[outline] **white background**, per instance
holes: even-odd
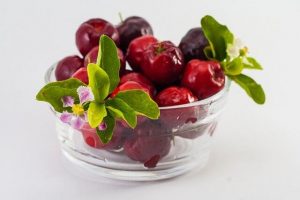
[[[300,200],[300,129],[299,124],[300,100],[299,77],[300,69],[300,2],[296,0],[292,1],[242,1],[238,0],[222,1],[187,1],[161,1],[99,0],[81,1],[77,0],[63,1],[36,1],[30,0],[26,1],[0,0],[0,113],[0,199],[117,199],[190,199],[267,200]],[[196,170],[177,178],[165,181],[146,183],[136,183],[116,182],[104,179],[94,181],[87,179],[64,167],[54,127],[54,119],[46,104],[35,101],[35,94],[43,85],[43,77],[46,70],[52,63],[67,55],[77,53],[74,41],[74,34],[80,23],[92,17],[102,17],[114,23],[119,23],[117,12],[122,12],[123,16],[138,15],[145,17],[153,26],[156,36],[162,40],[169,39],[177,44],[190,27],[199,26],[200,17],[210,13],[223,23],[227,24],[236,35],[243,39],[250,49],[251,54],[256,57],[264,65],[265,71],[251,73],[265,88],[268,100],[264,106],[255,105],[236,85],[232,87],[227,108],[223,115],[216,134],[210,161],[206,168],[201,171]]]

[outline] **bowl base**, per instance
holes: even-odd
[[[209,152],[203,154],[200,159],[199,156],[195,157],[193,161],[186,161],[185,164],[178,165],[171,168],[161,169],[147,169],[138,171],[134,170],[126,170],[109,168],[93,164],[79,158],[83,155],[77,155],[82,154],[73,150],[67,147],[62,148],[62,153],[65,158],[66,162],[68,168],[73,168],[76,172],[80,172],[85,178],[93,179],[95,181],[99,181],[102,177],[116,180],[129,181],[152,181],[163,180],[173,178],[188,172],[196,167],[199,169],[204,168],[208,161],[209,157]],[[188,158],[189,160],[192,158]]]

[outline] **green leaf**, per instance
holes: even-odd
[[[249,69],[253,69],[262,70],[263,69],[261,65],[252,57],[246,57],[243,63],[244,67],[245,68]]]
[[[50,83],[46,85],[40,90],[36,96],[37,101],[42,101],[47,102],[51,104],[55,111],[60,112],[64,112],[62,111],[68,110],[68,108],[64,108],[63,105],[62,101],[62,97],[67,96],[71,96],[75,99],[75,103],[79,103],[79,100],[77,92],[77,87],[86,85],[77,79],[72,78],[63,81],[59,81]]]
[[[209,42],[212,52],[213,57],[218,60],[222,61],[226,58],[227,54],[226,50],[228,44],[232,44],[234,39],[233,35],[226,26],[219,23],[211,16],[207,15],[201,19],[201,25],[204,33]]]
[[[119,75],[120,65],[120,61],[118,57],[117,48],[113,40],[107,36],[106,35],[102,35],[100,39],[100,43],[97,60],[97,65],[101,67],[107,74],[109,77],[110,83],[110,87],[109,92],[112,92],[118,85],[120,80]]]
[[[243,66],[243,58],[241,57],[237,57],[227,64],[226,63],[223,67],[224,70],[226,75],[236,75],[241,74],[241,71],[242,73],[244,67]]]
[[[103,119],[103,122],[105,122],[107,126],[106,130],[102,131],[97,127],[96,130],[97,130],[97,134],[101,140],[103,144],[107,144],[111,139],[113,134],[113,132],[115,125],[115,118],[113,117],[109,114]]]
[[[151,119],[158,119],[160,114],[160,112],[158,106],[151,98],[148,94],[141,90],[126,90],[128,91],[123,91],[118,93],[116,96],[116,98],[118,98],[122,100],[138,113],[138,114],[143,115]]]
[[[134,109],[133,109],[126,103],[121,99],[119,98],[114,98],[106,101],[106,105],[109,110],[114,113],[114,115],[125,120],[130,127],[134,129],[137,124],[137,117]]]
[[[230,76],[230,78],[243,88],[250,97],[258,104],[264,104],[265,102],[265,94],[263,89],[261,85],[257,83],[251,78],[243,74],[239,74],[241,75],[234,76]]]
[[[203,51],[204,51],[205,56],[210,60],[214,60],[214,56],[212,50],[210,46],[206,46]]]
[[[106,105],[102,103],[98,103],[94,101],[89,104],[88,113],[87,111],[89,125],[93,128],[95,128],[99,126],[99,125],[103,120],[103,118],[107,116],[107,112],[105,106]]]
[[[110,83],[109,78],[105,71],[101,68],[95,64],[91,63],[89,63],[87,68],[89,80],[89,85],[93,93],[95,100],[95,101],[100,103],[108,96],[109,92]]]

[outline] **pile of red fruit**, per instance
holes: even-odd
[[[103,19],[91,19],[81,24],[76,33],[76,44],[83,58],[76,55],[66,57],[58,62],[55,72],[56,80],[63,80],[73,77],[78,79],[88,84],[87,68],[88,63],[95,63],[97,58],[99,39],[103,33],[114,40],[118,48],[118,55],[121,63],[120,74],[120,84],[111,95],[114,96],[120,91],[135,89],[141,89],[148,93],[157,103],[160,107],[177,105],[190,103],[210,97],[220,91],[224,86],[225,80],[225,76],[219,62],[208,61],[203,53],[203,49],[208,46],[208,42],[201,28],[194,28],[188,31],[178,46],[170,41],[160,41],[153,36],[153,31],[149,23],[143,18],[134,16],[126,19],[116,26]],[[168,153],[171,145],[171,138],[159,136],[162,131],[159,124],[170,127],[175,126],[172,122],[177,121],[176,124],[192,122],[196,121],[194,110],[185,110],[185,112],[180,111],[176,114],[165,111],[161,112],[161,117],[159,123],[151,123],[151,121],[140,118],[138,125],[133,131],[119,123],[115,130],[112,141],[108,145],[103,145],[97,136],[95,130],[85,127],[82,132],[87,144],[93,147],[103,149],[118,149],[124,146],[124,152],[132,159],[145,163],[145,166],[152,167],[156,165],[157,161]],[[126,67],[126,62],[130,65]]]

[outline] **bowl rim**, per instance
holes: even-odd
[[[226,75],[225,77],[225,82],[224,86],[220,91],[213,95],[205,99],[200,100],[190,103],[177,105],[171,106],[159,107],[160,111],[161,110],[177,109],[184,108],[205,105],[211,104],[226,96],[227,96],[229,89],[230,89],[231,81]],[[51,75],[53,74],[58,62],[56,62],[48,68],[44,76],[44,80],[46,84],[50,83],[51,81]]]

